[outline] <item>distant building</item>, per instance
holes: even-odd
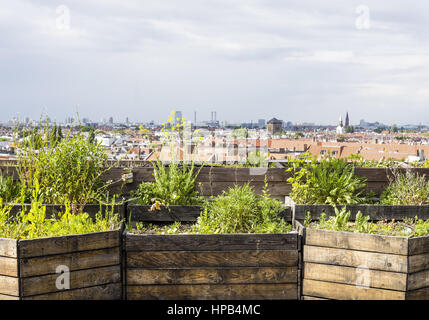
[[[340,115],[339,123],[336,129],[336,133],[338,134],[342,134],[344,133],[344,129],[342,119],[342,118]]]
[[[261,127],[265,127],[265,119],[258,119],[258,127],[263,128]]]
[[[282,127],[283,121],[275,118],[273,118],[267,122],[267,130],[268,134],[272,135],[282,132]]]
[[[349,127],[350,125],[348,112],[346,113],[345,124],[345,128]]]

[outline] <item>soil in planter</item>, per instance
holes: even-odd
[[[336,210],[336,216],[329,217],[329,219],[322,213],[318,221],[311,221],[308,217],[304,223],[307,228],[351,232],[394,236],[411,237],[417,237],[429,235],[429,220],[423,220],[416,218],[413,219],[405,218],[401,221],[393,220],[385,220],[374,222],[370,221],[370,216],[364,216],[359,212],[356,216],[355,221],[349,221],[351,212],[344,209],[340,211]]]

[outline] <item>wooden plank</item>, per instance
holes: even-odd
[[[424,270],[419,272],[408,274],[408,290],[414,290],[429,287],[429,270]]]
[[[3,276],[0,275],[0,294],[15,296],[19,296],[19,285],[18,278],[15,277]]]
[[[303,295],[307,296],[311,296],[329,299],[346,300],[405,300],[405,292],[372,288],[360,287],[352,285],[305,279],[303,281]]]
[[[409,273],[412,273],[421,271],[429,269],[429,253],[423,253],[425,254],[413,255],[408,257],[408,263]]]
[[[406,300],[429,300],[429,287],[425,287],[427,288],[422,288],[420,289],[407,292],[406,296]]]
[[[23,297],[22,300],[120,300],[122,295],[122,283],[114,283],[110,284],[90,287],[64,291],[45,294],[32,296],[28,297]]]
[[[127,298],[130,300],[208,300],[241,300],[290,299],[297,299],[297,284],[235,284],[233,285],[161,285],[127,286]]]
[[[0,292],[0,301],[7,300],[19,300],[19,297],[15,296],[13,296],[2,294]]]
[[[20,257],[23,258],[34,257],[66,253],[99,249],[116,247],[120,245],[120,231],[107,231],[105,232],[101,232],[86,234],[73,235],[58,237],[41,238],[37,239],[24,240],[20,240],[19,244],[20,246]]]
[[[242,186],[247,182],[221,182],[213,181],[212,183],[202,182],[201,186],[197,189],[201,195],[208,196],[214,196],[222,194],[225,190],[225,193],[229,188],[233,188],[235,185]],[[273,196],[283,196],[288,195],[291,191],[291,184],[284,182],[269,182],[268,185],[269,194]],[[250,184],[254,189],[257,194],[262,194],[265,184],[264,182],[256,181],[251,181]]]
[[[70,290],[89,287],[121,282],[120,265],[107,267],[95,268],[70,272],[69,277],[70,275]],[[22,278],[21,280],[22,296],[29,296],[62,291],[57,288],[56,282],[60,274],[55,274],[49,275]]]
[[[429,236],[425,236],[421,237],[411,238],[408,239],[409,243],[409,250],[408,254],[411,255],[415,255],[419,254],[428,253],[429,251]]]
[[[373,181],[389,183],[389,177],[393,179],[392,169],[384,168],[355,168],[355,174],[359,176],[367,178],[368,182],[373,182]],[[407,171],[421,175],[425,175],[429,179],[429,172],[428,168],[398,168],[394,170],[404,175]]]
[[[131,252],[127,253],[127,267],[164,268],[187,267],[280,267],[298,266],[298,250],[272,250],[262,251],[264,250],[252,251],[244,250],[242,251],[225,251],[221,252],[189,251]]]
[[[170,206],[167,208],[164,207],[160,210],[150,211],[151,206],[141,205],[132,205],[127,205],[127,216],[130,220],[131,223],[138,222],[173,222],[177,221],[186,222],[195,222],[200,215],[202,210],[201,206]]]
[[[120,247],[116,247],[117,248],[102,249],[90,251],[77,252],[68,254],[55,255],[21,259],[20,268],[20,276],[25,277],[41,275],[56,274],[56,270],[58,266],[63,265],[68,267],[70,271],[106,266],[120,265]]]
[[[58,204],[42,204],[46,209],[46,213],[47,217],[58,217],[58,213],[63,213],[65,210],[65,206]],[[95,219],[100,210],[100,204],[88,204],[83,207],[83,212],[87,213],[92,219]],[[7,204],[11,206],[11,215],[16,216],[21,213],[24,208],[27,212],[31,209],[31,204]],[[114,205],[114,213],[119,214],[121,218],[125,218],[124,215],[124,205]],[[102,205],[101,209],[104,216],[106,209],[111,210],[111,206]]]
[[[364,267],[375,270],[399,272],[406,273],[407,271],[407,256],[379,253],[342,249],[311,246],[305,245],[303,250],[304,262],[309,262],[333,265],[356,267],[364,268]]]
[[[16,258],[2,257],[0,257],[0,275],[15,277],[19,276],[18,275],[18,259]]]
[[[395,219],[396,220],[402,220],[405,218],[414,218],[417,216],[422,219],[429,219],[429,205],[417,206],[409,205],[347,205],[347,210],[350,210],[351,214],[351,220],[355,220],[356,215],[360,211],[365,216],[370,216],[371,220],[377,221],[386,219],[389,220]],[[333,207],[329,205],[301,205],[295,204],[295,219],[301,221],[305,219],[307,212],[310,212],[312,220],[318,220],[321,214],[325,213],[327,217],[335,216],[335,212]],[[344,206],[339,206],[336,207],[340,209]]]
[[[18,240],[14,239],[10,239],[0,238],[0,256],[7,257],[16,258],[17,256],[17,250]]]
[[[330,300],[328,299],[315,297],[307,296],[303,296],[302,295],[301,300]]]
[[[125,243],[127,252],[136,251],[182,251],[180,250],[195,251],[210,250],[214,251],[251,250],[297,250],[298,236],[296,232],[291,232],[286,234],[208,234],[186,235],[145,235],[127,234]]]
[[[389,272],[374,270],[359,268],[310,263],[306,262],[304,265],[304,279],[316,280],[339,283],[354,285],[364,284],[369,287],[374,288],[387,289],[401,291],[407,291],[407,274],[405,273]]]
[[[408,255],[408,238],[404,237],[399,237],[379,235],[368,234],[348,232],[344,232],[306,228],[306,236],[305,241],[307,245],[327,247],[339,248],[373,252],[386,253],[404,255]]]
[[[258,268],[253,267],[249,268],[242,267],[240,268],[224,268],[210,269],[206,268],[190,269],[127,269],[127,285],[171,284],[239,284],[262,283],[298,283],[298,271],[297,267],[281,268]]]
[[[239,182],[256,181],[263,182],[266,177],[267,182],[285,182],[290,176],[291,178],[291,173],[287,172],[282,168],[268,168],[262,167],[258,168],[228,167],[205,167],[201,170],[196,182],[208,182],[212,181],[221,182]]]

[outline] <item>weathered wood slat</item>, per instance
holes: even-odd
[[[7,257],[16,258],[17,256],[17,247],[18,241],[14,239],[8,239],[0,238],[0,256]]]
[[[232,188],[236,185],[241,186],[248,182],[221,182],[213,181],[212,183],[202,182],[201,186],[196,189],[202,194],[200,195],[209,196],[214,196],[222,194],[225,190],[226,193],[230,188]],[[283,196],[288,195],[291,191],[291,185],[285,182],[269,182],[268,185],[268,190],[270,195],[275,196]],[[265,185],[264,182],[257,181],[253,181],[249,184],[254,188],[254,191],[258,194],[262,194]]]
[[[415,206],[411,206],[403,205],[399,206],[389,205],[347,205],[347,210],[351,210],[351,220],[355,220],[356,214],[360,211],[365,216],[370,216],[371,220],[375,220],[377,221],[386,219],[390,220],[394,219],[397,220],[401,220],[404,218],[415,218],[416,216],[422,219],[429,219],[429,205]],[[327,217],[336,215],[333,207],[329,205],[295,205],[295,219],[301,221],[305,219],[307,212],[310,212],[312,220],[317,220],[323,212]],[[337,206],[338,210],[344,206]]]
[[[137,205],[129,204],[127,210],[127,217],[129,217],[131,223],[138,222],[172,222],[176,221],[187,222],[195,222],[200,215],[202,210],[201,206],[170,206],[167,208],[163,207],[162,210],[158,210],[150,211],[151,206],[141,205]]]
[[[95,268],[70,272],[70,290],[115,283],[121,283],[120,265],[107,267]],[[63,291],[57,288],[56,281],[60,274],[55,274],[53,275],[48,275],[32,277],[29,277],[21,279],[22,296],[29,296]]]
[[[301,300],[330,300],[328,299],[315,297],[307,296],[303,296],[302,295]]]
[[[407,256],[379,253],[361,251],[313,246],[304,245],[303,258],[304,262],[309,262],[333,265],[357,267],[366,267],[370,269],[385,271],[389,271],[407,273]]]
[[[425,287],[427,288],[422,288],[420,289],[407,292],[406,297],[407,300],[429,300],[429,287]]]
[[[120,265],[120,247],[115,248],[103,249],[56,255],[38,257],[21,259],[20,266],[20,276],[25,277],[52,274],[56,274],[56,270],[58,266],[63,265],[68,267],[70,271],[106,266]]]
[[[120,231],[107,231],[105,232],[101,232],[88,234],[72,235],[60,237],[55,237],[35,239],[25,240],[20,240],[20,257],[23,258],[33,257],[66,253],[100,249],[120,246]]]
[[[15,277],[19,276],[18,275],[18,259],[16,258],[2,257],[0,257],[0,275]]]
[[[13,296],[2,294],[0,292],[0,301],[7,300],[19,300],[19,297],[15,296]]]
[[[29,297],[23,297],[23,300],[120,300],[122,295],[121,291],[122,289],[122,283],[114,283],[105,285],[90,287],[64,291],[33,296]]]
[[[0,294],[15,296],[19,296],[19,285],[18,278],[15,277],[3,276],[0,275]]]
[[[426,254],[413,255],[408,257],[408,272],[411,273],[417,272],[429,269],[429,253],[424,253]]]
[[[297,299],[297,284],[264,284],[244,285],[236,284],[234,285],[165,285],[127,286],[127,298],[131,300],[147,300],[151,299],[164,300],[206,300],[210,299],[217,300],[250,300],[273,299]]]
[[[298,283],[298,272],[297,267],[281,268],[242,268],[226,268],[208,269],[208,268],[194,269],[127,269],[127,285],[178,284],[245,284],[268,283]]]
[[[241,251],[205,252],[190,251],[140,252],[127,252],[127,263],[128,267],[163,268],[186,267],[249,267],[253,266],[258,267],[283,267],[296,266],[298,263],[298,251],[294,250],[265,250],[254,251],[245,250]]]
[[[374,270],[351,267],[340,266],[310,263],[306,262],[304,265],[304,275],[305,279],[315,280],[355,285],[364,284],[369,287],[373,288],[386,289],[401,291],[407,291],[407,274],[405,273],[389,272]]]
[[[408,290],[414,290],[429,287],[429,269],[427,269],[422,271],[415,273],[408,274]]]
[[[215,251],[248,250],[290,250],[297,249],[298,237],[297,232],[293,232],[286,234],[219,234],[181,235],[139,235],[126,233],[126,251],[168,251],[166,250],[177,251],[185,250],[194,251],[211,250]]]
[[[408,241],[409,252],[407,253],[410,255],[415,255],[419,254],[428,253],[429,251],[429,236],[425,236],[423,237],[409,238]]]
[[[327,230],[323,230],[307,228],[306,231],[305,244],[307,245],[338,248],[374,252],[395,254],[404,255],[408,255],[408,238],[404,237],[398,237],[347,232],[342,232]]]
[[[303,279],[303,295],[308,296],[321,297],[330,299],[345,300],[405,300],[405,292],[372,288],[359,287],[354,285],[341,284],[315,280]]]
[[[101,205],[97,204],[88,204],[83,207],[83,212],[87,213],[94,221],[96,217],[100,210],[101,209],[102,214],[105,215],[106,211],[111,212],[112,206]],[[54,217],[58,218],[59,213],[65,213],[65,206],[60,204],[42,204],[46,209],[46,213],[47,217]],[[11,208],[11,216],[16,216],[24,210],[27,212],[31,209],[31,204],[8,204]],[[123,220],[125,217],[125,210],[123,205],[113,205],[113,212],[119,215]]]

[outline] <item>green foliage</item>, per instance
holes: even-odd
[[[5,202],[11,202],[18,198],[20,194],[20,188],[18,184],[16,184],[11,176],[6,176],[0,175],[0,199],[1,199]]]
[[[355,221],[350,221],[351,212],[344,207],[339,211],[335,206],[335,216],[332,216],[326,219],[326,214],[322,213],[319,218],[319,221],[311,221],[308,216],[304,221],[304,225],[309,228],[349,232],[386,235],[397,236],[414,237],[425,236],[429,234],[429,220],[425,221],[417,218],[412,219],[406,218],[402,221],[386,221],[370,222],[370,216],[363,216],[361,212],[356,213]]]
[[[349,133],[354,133],[354,131],[355,131],[353,126],[347,126],[346,129],[346,131],[344,132]]]
[[[367,168],[397,168],[401,166],[398,162],[391,158],[385,159],[383,158],[378,161],[370,160],[365,160],[361,155],[357,154],[352,154],[348,156],[347,160],[349,160],[353,162],[356,166],[356,167]]]
[[[256,195],[249,183],[242,186],[235,186],[216,198],[214,202],[206,202],[202,213],[197,222],[192,228],[193,232],[206,234],[217,233],[278,233],[289,232],[292,227],[277,215],[284,210],[283,205],[280,201],[270,199],[268,194],[265,190],[263,195]]]
[[[404,174],[394,171],[394,178],[390,181],[389,185],[381,195],[381,203],[389,205],[420,205],[429,204],[429,183],[424,176],[408,171]]]
[[[135,192],[132,192],[132,196],[137,204],[147,205],[160,204],[167,206],[170,205],[197,205],[202,203],[202,198],[200,197],[195,189],[196,183],[196,179],[202,167],[196,168],[193,162],[190,165],[185,162],[179,165],[178,161],[171,161],[168,167],[161,161],[153,162],[154,170],[153,174],[156,182],[144,182],[140,184]]]
[[[87,141],[83,134],[79,133],[73,136],[69,130],[66,137],[61,139],[62,133],[57,129],[50,131],[49,126],[43,128],[29,135],[24,131],[23,135],[31,138],[16,142],[19,150],[18,171],[23,195],[27,198],[23,201],[31,201],[32,189],[35,185],[35,179],[40,185],[39,192],[45,203],[63,203],[67,201],[74,204],[84,204],[99,198],[104,195],[107,187],[103,182],[101,176],[106,170],[107,156],[104,152],[104,148],[100,145],[95,145]]]
[[[97,214],[94,221],[87,213],[72,214],[70,204],[66,201],[64,213],[59,213],[57,217],[48,218],[46,215],[46,207],[42,205],[41,199],[36,198],[38,191],[36,186],[33,192],[35,199],[31,204],[31,208],[27,211],[24,206],[19,216],[15,217],[11,215],[11,207],[5,206],[0,198],[0,238],[25,239],[29,239],[45,237],[49,237],[98,232],[118,229],[122,221],[118,215],[113,213],[113,204],[110,210],[108,209],[104,213],[100,210]]]
[[[366,185],[365,179],[354,175],[354,166],[341,159],[332,158],[324,159],[317,163],[317,160],[306,152],[302,158],[293,160],[287,171],[292,173],[292,177],[287,180],[293,185],[290,196],[296,203],[303,204],[350,204],[362,203],[367,200],[362,196],[363,189]]]
[[[246,128],[240,128],[242,127],[234,129],[231,135],[231,137],[239,139],[244,139],[249,137],[248,129]]]

